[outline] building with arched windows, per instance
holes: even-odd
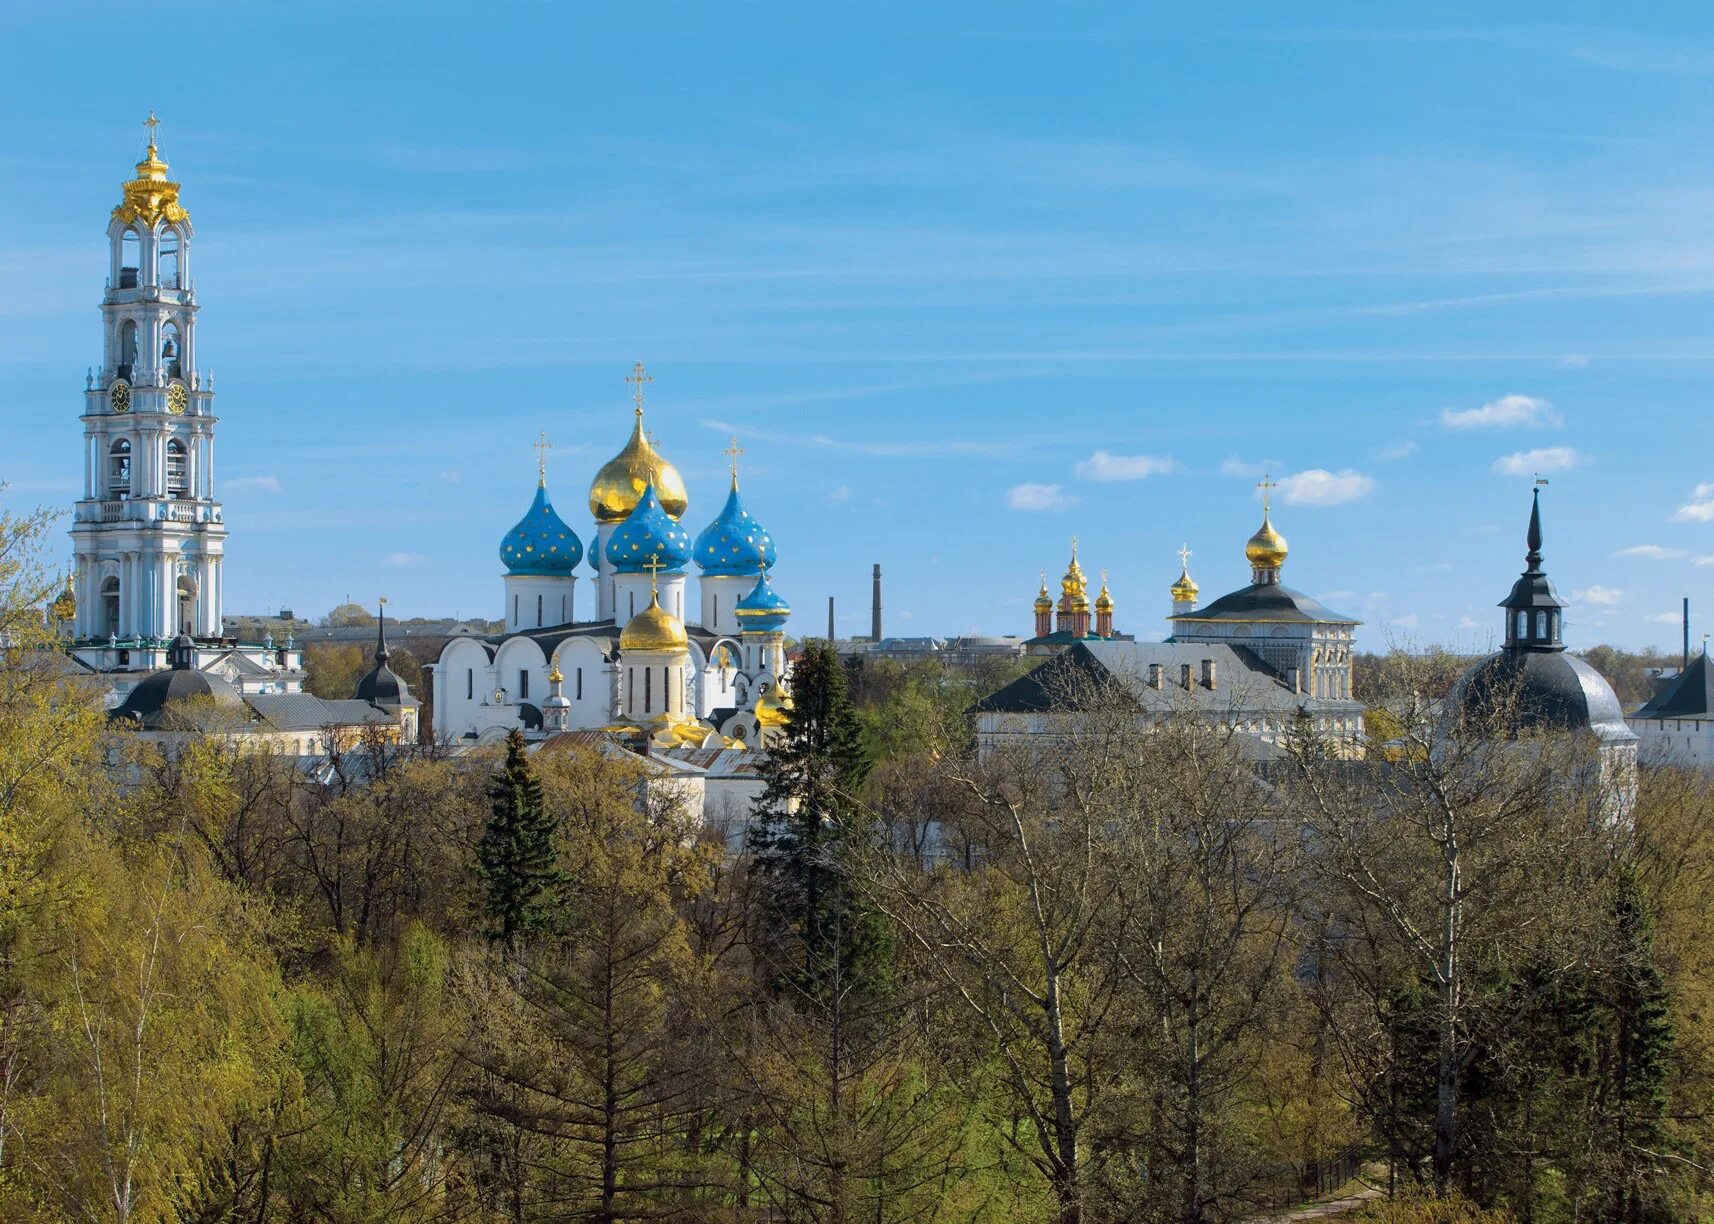
[[[192,642],[191,667],[214,672],[243,693],[296,693],[301,687],[301,659],[293,641],[244,643],[225,633],[221,609],[228,529],[216,494],[214,389],[198,364],[196,332],[198,305],[191,261],[193,224],[154,139],[153,117],[147,147],[108,222],[110,267],[101,304],[102,360],[87,374],[83,415],[83,495],[77,502],[70,531],[73,543],[71,655],[80,665],[105,677],[116,705],[146,676],[169,665],[170,644],[181,637]]]
[[[682,523],[690,504],[684,481],[644,429],[642,385],[649,380],[639,362],[630,379],[636,387],[633,429],[623,449],[595,474],[587,499],[594,525],[587,544],[555,509],[548,493],[544,437],[536,492],[523,517],[501,539],[504,631],[488,637],[457,637],[433,664],[433,729],[436,740],[451,745],[490,742],[517,728],[535,736],[595,729],[619,733],[656,751],[729,745],[762,746],[785,719],[790,699],[783,631],[791,609],[771,584],[774,540],[747,509],[739,487],[735,445],[729,490],[722,508],[694,540]],[[578,569],[587,563],[591,590],[580,597]]]

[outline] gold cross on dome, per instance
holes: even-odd
[[[651,553],[644,567],[650,572],[651,580],[651,598],[658,598],[658,573],[662,567],[659,552]]]
[[[738,475],[738,460],[745,450],[739,446],[737,437],[733,436],[728,447],[722,452],[729,457],[732,480],[736,483]]]
[[[547,452],[552,449],[553,445],[543,430],[539,434],[538,440],[530,445],[538,452],[538,473],[540,482],[545,486],[545,478],[547,458]]]
[[[1187,570],[1188,564],[1188,559],[1193,553],[1186,543],[1181,546],[1177,553],[1181,560],[1181,567]]]
[[[1078,536],[1074,535],[1071,539],[1072,562],[1076,563],[1077,559],[1079,540]]]
[[[644,384],[654,382],[653,377],[646,374],[644,363],[639,360],[634,365],[632,374],[628,376],[625,381],[634,385],[634,392],[633,396],[636,415],[640,418],[643,412],[644,394]]]
[[[1270,508],[1272,490],[1278,487],[1278,482],[1273,481],[1270,474],[1266,474],[1256,487],[1262,491],[1264,502],[1264,511],[1267,512]]]
[[[151,109],[148,119],[144,121],[144,124],[149,131],[148,140],[149,145],[153,146],[156,142],[156,128],[160,125],[160,121]]]

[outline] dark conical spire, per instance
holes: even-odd
[[[1540,489],[1538,485],[1533,491],[1531,512],[1526,540],[1529,551],[1526,556],[1527,573],[1541,573],[1542,558],[1541,550],[1543,539],[1540,516],[1540,508],[1539,499]]]
[[[390,657],[390,652],[387,646],[385,635],[385,600],[381,600],[378,616],[378,639],[374,656],[377,666],[384,666]]]

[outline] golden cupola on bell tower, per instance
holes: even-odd
[[[1245,556],[1252,568],[1252,581],[1256,584],[1274,584],[1280,582],[1280,572],[1288,553],[1287,541],[1271,523],[1271,491],[1278,486],[1270,477],[1264,477],[1258,486],[1263,492],[1264,512],[1262,524],[1246,543]]]
[[[1078,558],[1079,540],[1074,536],[1071,543],[1071,558],[1067,569],[1061,580],[1061,596],[1058,606],[1057,631],[1079,637],[1088,636],[1090,620],[1090,605],[1088,597],[1088,582]]]

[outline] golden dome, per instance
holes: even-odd
[[[1262,525],[1246,544],[1245,556],[1253,567],[1264,569],[1279,569],[1287,557],[1288,547],[1286,539],[1273,527],[1268,509],[1264,507],[1264,517]]]
[[[688,649],[688,638],[683,623],[666,613],[659,605],[658,596],[653,596],[647,609],[630,619],[620,634],[620,651],[682,652]]]
[[[1106,573],[1103,571],[1101,588],[1095,603],[1095,609],[1099,612],[1111,612],[1114,607],[1114,602],[1108,590]]]
[[[563,683],[564,677],[559,667],[556,653],[551,662],[551,669],[547,679],[552,684],[559,684]]]
[[[1077,538],[1073,536],[1071,561],[1065,574],[1061,579],[1062,597],[1064,605],[1074,611],[1088,611],[1087,588],[1087,579],[1080,565],[1077,554],[1078,544]]]
[[[658,452],[644,433],[642,409],[637,408],[632,436],[624,448],[597,473],[590,487],[589,508],[598,524],[625,521],[640,500],[647,486],[652,483],[666,513],[675,520],[681,518],[689,505],[686,487],[677,469]]]
[[[1195,602],[1199,595],[1199,588],[1188,572],[1187,564],[1181,570],[1180,578],[1170,586],[1171,597],[1174,602]]]
[[[759,698],[755,707],[755,716],[759,725],[765,727],[780,727],[786,724],[792,706],[791,697],[775,685]]]
[[[181,222],[188,219],[188,213],[178,202],[180,184],[169,180],[169,165],[160,158],[154,137],[154,129],[159,123],[151,112],[147,125],[150,129],[149,143],[143,159],[135,164],[137,178],[122,185],[124,199],[113,211],[113,217],[125,222],[141,220],[151,227],[160,222]]]
[[[76,615],[76,598],[71,580],[69,576],[62,591],[51,604],[51,611],[54,621],[63,622],[74,620]]]
[[[1054,605],[1049,592],[1044,570],[1041,577],[1041,586],[1034,603],[1034,610],[1038,613],[1050,613]]]

